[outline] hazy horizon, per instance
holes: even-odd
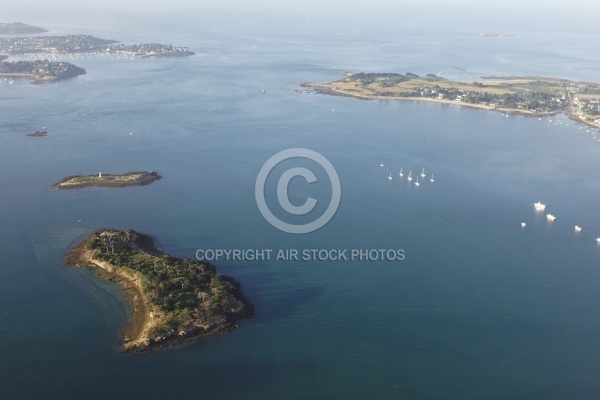
[[[3,22],[21,22],[42,25],[83,25],[91,27],[121,28],[142,23],[149,18],[156,20],[164,19],[166,24],[160,23],[156,28],[165,29],[168,21],[197,19],[199,23],[210,23],[216,20],[226,23],[235,23],[282,18],[307,22],[312,20],[326,23],[332,19],[351,22],[359,27],[370,26],[391,29],[396,25],[427,28],[429,23],[449,29],[465,29],[487,31],[500,31],[547,32],[566,31],[573,33],[596,34],[595,25],[600,5],[592,0],[575,0],[568,4],[561,2],[521,1],[513,0],[492,3],[469,0],[448,1],[438,0],[428,0],[417,3],[405,1],[375,0],[369,2],[359,1],[333,1],[325,2],[314,0],[281,2],[269,0],[263,0],[250,3],[239,0],[231,0],[223,2],[195,2],[184,0],[176,0],[166,3],[146,3],[136,0],[127,3],[111,0],[91,4],[70,0],[49,3],[41,0],[27,0],[10,5],[10,9],[4,11]]]

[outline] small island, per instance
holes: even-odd
[[[26,24],[16,22],[18,23],[0,23],[0,35],[10,35],[27,34],[31,34],[47,32],[47,30],[42,28],[33,26]]]
[[[63,79],[71,78],[80,75],[86,74],[86,70],[67,62],[51,62],[47,60],[39,60],[35,61],[18,61],[14,62],[0,61],[0,76],[13,77],[24,77],[30,79],[35,83],[41,83]]]
[[[540,117],[563,113],[580,123],[596,128],[600,128],[600,84],[591,82],[578,82],[562,79],[538,77],[502,77],[492,76],[482,77],[481,81],[471,82],[452,81],[429,73],[424,77],[411,73],[402,74],[396,73],[346,73],[341,80],[324,83],[315,83],[305,82],[300,85],[320,94],[355,97],[361,99],[380,99],[426,101],[472,107],[509,113]]]
[[[239,283],[231,278],[217,274],[215,267],[206,262],[177,258],[164,253],[155,247],[153,239],[149,236],[132,230],[103,229],[92,233],[68,251],[64,262],[65,266],[88,267],[96,268],[101,278],[121,285],[133,302],[133,312],[129,326],[124,333],[123,344],[126,351],[132,353],[140,353],[164,348],[176,343],[198,337],[230,332],[238,328],[236,322],[240,319],[253,317],[253,307],[244,296]]]
[[[47,129],[45,126],[42,131],[37,130],[34,132],[33,132],[26,134],[26,136],[33,137],[43,137],[47,136]]]
[[[151,171],[143,171],[139,172],[130,172],[120,175],[104,174],[100,173],[96,175],[88,175],[84,176],[78,175],[67,177],[51,186],[57,189],[76,189],[94,186],[99,187],[106,187],[117,188],[148,185],[157,180],[162,178],[157,172]]]
[[[497,33],[493,33],[481,32],[483,33],[479,33],[478,36],[484,38],[504,38],[515,37],[515,35],[511,34],[502,33],[498,34]]]

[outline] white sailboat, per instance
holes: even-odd
[[[392,177],[391,172],[388,177],[389,180],[392,180]]]
[[[414,186],[419,186],[420,184],[418,178],[420,177],[417,176],[416,180],[414,184],[416,185]]]
[[[384,167],[384,165],[383,161],[381,161],[380,166],[380,167]]]
[[[423,168],[420,175],[421,175],[422,178],[425,178],[426,176],[424,168]]]
[[[433,175],[433,173],[430,178],[430,182],[434,183],[433,182],[435,181]]]
[[[407,178],[409,182],[413,180],[412,175],[412,171],[409,171],[409,173],[408,178]]]
[[[399,174],[400,177],[403,177],[404,175],[402,168],[401,167]]]

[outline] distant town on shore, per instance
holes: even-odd
[[[473,82],[452,81],[430,73],[423,77],[412,73],[401,74],[397,73],[360,73],[346,73],[340,80],[324,83],[316,83],[306,82],[301,85],[321,94],[340,96],[348,96],[364,99],[384,99],[429,101],[448,104],[457,104],[472,107],[538,117],[563,113],[576,121],[595,128],[600,128],[600,84],[591,82],[577,82],[564,79],[537,77],[509,77],[487,76],[481,77],[481,81]]]
[[[82,53],[121,53],[134,55],[164,57],[171,56],[186,56],[195,54],[184,47],[179,47],[168,44],[151,43],[149,44],[124,44],[114,40],[103,39],[89,35],[68,35],[64,36],[52,36],[10,37],[0,38],[0,54],[9,55],[13,55],[27,53],[57,53],[61,54]]]
[[[121,54],[145,57],[180,57],[189,56],[195,54],[186,47],[180,47],[169,44],[152,43],[146,44],[126,44],[113,40],[104,39],[88,35],[67,35],[65,36],[22,36],[0,37],[0,76],[11,77],[26,77],[37,83],[41,83],[61,79],[70,78],[87,73],[84,69],[65,61],[50,61],[46,59],[42,59],[31,61],[4,61],[10,57],[25,54],[49,54],[56,56],[74,54]],[[0,33],[5,35],[26,34],[46,32],[44,28],[39,28],[19,23],[8,24],[0,22]]]

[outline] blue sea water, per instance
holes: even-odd
[[[72,62],[87,69],[85,76],[40,87],[18,79],[14,84],[0,83],[0,222],[0,386],[7,399],[115,398],[306,399],[442,399],[540,399],[597,398],[600,355],[600,290],[599,248],[593,240],[600,235],[599,188],[600,133],[581,128],[564,116],[536,119],[432,103],[367,101],[297,92],[300,82],[334,80],[344,71],[394,71],[471,78],[481,75],[547,75],[600,81],[597,36],[518,32],[514,38],[481,38],[470,28],[437,31],[396,28],[367,31],[318,21],[254,21],[244,24],[198,24],[186,20],[161,32],[147,24],[109,32],[124,41],[155,41],[186,45],[198,54],[184,59],[82,57]],[[61,259],[70,244],[92,230],[105,226],[134,229],[154,235],[163,251],[190,258],[200,249],[404,249],[405,261],[215,261],[220,272],[239,279],[257,314],[233,334],[202,339],[185,347],[139,356],[124,355],[118,347],[129,306],[118,289],[97,279],[91,271],[62,268]],[[342,183],[342,202],[334,219],[322,229],[307,235],[290,235],[276,230],[259,214],[254,195],[255,177],[265,161],[279,151],[297,146],[321,152],[335,167]],[[155,169],[165,178],[149,186],[116,190],[92,188],[58,192],[49,186],[66,175]],[[399,169],[434,172],[436,182],[424,181],[418,188],[397,177]],[[551,224],[531,206],[540,199],[558,219]],[[47,125],[49,137],[32,139],[23,134]],[[57,25],[51,33],[79,33]],[[580,234],[573,233],[575,223],[584,226]]]

